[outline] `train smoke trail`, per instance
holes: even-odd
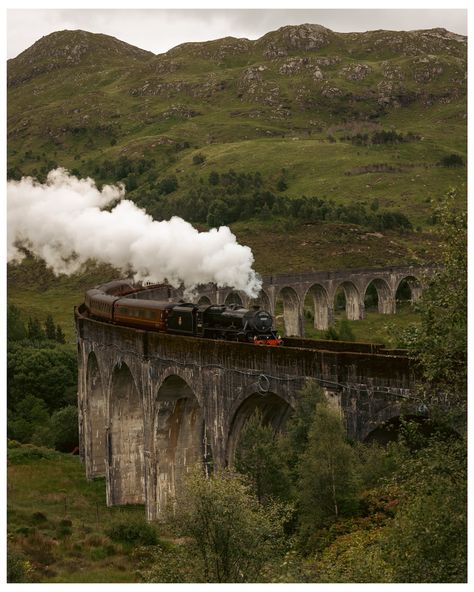
[[[71,175],[65,169],[60,168],[50,171],[43,185],[30,177],[7,183],[7,214],[8,230],[7,253],[8,261],[21,260],[24,255],[18,247],[23,246],[46,261],[56,274],[62,273],[69,274],[78,271],[89,258],[110,264],[126,272],[133,270],[135,280],[162,281],[166,278],[174,287],[183,283],[188,290],[199,284],[214,282],[219,286],[230,286],[244,291],[250,296],[256,296],[261,286],[261,280],[252,268],[254,259],[250,248],[237,243],[235,235],[226,226],[200,233],[189,223],[178,217],[173,217],[168,221],[156,221],[131,201],[124,198],[125,192],[123,186],[104,186],[100,192],[92,178],[79,179]]]

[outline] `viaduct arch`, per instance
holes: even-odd
[[[254,409],[259,407],[265,420],[277,429],[282,426],[296,404],[297,393],[309,379],[317,381],[342,413],[350,439],[362,439],[383,423],[401,413],[417,414],[418,402],[414,393],[415,379],[409,360],[398,352],[387,350],[381,345],[306,340],[302,338],[286,338],[283,347],[267,347],[250,344],[191,338],[140,330],[99,322],[88,317],[84,307],[75,310],[78,351],[79,378],[78,385],[80,452],[89,479],[105,475],[107,504],[144,503],[148,520],[158,519],[180,491],[185,475],[196,465],[220,468],[232,462],[241,428]]]
[[[286,274],[263,276],[262,290],[256,299],[251,300],[245,293],[228,288],[217,288],[213,283],[198,288],[199,298],[205,297],[210,303],[217,304],[236,302],[247,307],[257,303],[274,315],[278,304],[282,305],[285,335],[290,336],[304,336],[304,300],[310,295],[314,312],[314,327],[325,331],[334,321],[335,297],[339,287],[345,293],[346,315],[349,320],[362,320],[365,316],[365,296],[370,284],[375,287],[378,299],[378,312],[385,314],[395,314],[397,310],[397,293],[401,285],[406,283],[411,295],[410,300],[414,302],[419,299],[424,289],[436,270],[435,266],[399,266],[388,268],[369,268],[322,272],[309,272],[297,274]]]

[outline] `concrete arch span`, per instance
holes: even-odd
[[[106,431],[107,419],[107,402],[103,382],[95,352],[91,352],[88,357],[87,361],[86,380],[86,386],[88,395],[87,402],[87,420],[88,442],[90,448],[86,457],[86,474],[88,478],[92,478],[105,476],[106,472],[107,430]]]
[[[236,291],[231,291],[226,297],[224,303],[227,307],[228,306],[232,304],[236,304],[240,306],[243,306],[244,300],[240,293]]]
[[[203,465],[205,468],[212,458],[210,447],[207,442],[207,436],[202,408],[193,391],[185,379],[175,374],[170,374],[161,383],[156,394],[152,436],[154,465],[151,471],[153,481],[155,485],[156,515],[163,514],[183,487],[186,474],[197,465]]]
[[[211,301],[209,297],[205,296],[201,296],[197,302],[197,305],[201,306],[202,305],[211,305]]]
[[[325,330],[329,328],[329,325],[333,323],[334,311],[333,307],[330,308],[329,303],[329,299],[327,291],[321,284],[313,284],[307,291],[305,297],[305,302],[309,296],[312,300],[314,319],[314,328],[321,330]]]
[[[108,464],[109,478],[107,482],[113,482],[113,490],[108,492],[108,505],[118,505],[132,503],[143,503],[145,499],[144,442],[144,407],[140,392],[129,368],[124,362],[115,366],[112,375],[109,399],[109,427],[107,440]]]
[[[421,298],[423,288],[421,282],[417,277],[413,276],[407,276],[401,278],[396,286],[395,291],[395,300],[397,308],[404,301],[403,294],[403,289],[408,288],[410,294],[409,299],[412,305]]]
[[[263,290],[261,290],[258,295],[258,296],[254,298],[249,300],[249,306],[259,306],[261,309],[271,313],[273,315],[274,313],[270,298],[267,293]]]
[[[246,423],[257,409],[260,411],[264,425],[271,425],[275,432],[282,430],[288,418],[292,412],[292,408],[285,400],[274,393],[269,392],[263,396],[259,393],[254,393],[244,400],[235,413],[231,423],[227,445],[226,459],[227,465],[232,465],[235,459],[235,455],[241,432]]]
[[[366,286],[363,293],[364,295],[364,303],[365,303],[367,295],[371,287],[375,288],[377,295],[377,309],[380,314],[395,314],[395,300],[394,295],[387,281],[381,278],[373,278]]]
[[[283,317],[286,336],[301,336],[303,333],[301,306],[300,298],[295,290],[291,287],[287,286],[282,288],[279,292],[276,298],[276,302],[281,299],[283,307]]]
[[[334,297],[333,304],[339,289],[342,289],[345,297],[345,312],[348,320],[360,320],[364,318],[364,306],[361,298],[360,293],[355,284],[349,281],[344,281],[337,286],[334,292]]]

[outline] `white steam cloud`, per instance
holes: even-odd
[[[188,290],[199,284],[214,282],[219,286],[229,286],[243,291],[254,298],[261,288],[261,280],[252,268],[254,259],[250,248],[238,244],[235,236],[227,226],[200,233],[189,223],[176,216],[167,221],[156,221],[129,200],[123,199],[125,191],[123,186],[104,186],[100,192],[92,178],[79,179],[71,175],[65,169],[59,168],[48,173],[46,183],[42,184],[30,177],[8,182],[7,194],[8,238],[7,247],[8,261],[21,260],[24,255],[18,247],[23,246],[45,260],[55,273],[75,273],[89,258],[110,264],[125,271],[133,270],[135,280],[158,282],[166,280],[176,287],[182,283]]]

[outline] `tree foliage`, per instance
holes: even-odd
[[[467,578],[467,450],[466,441],[459,437],[442,438],[438,435],[430,438],[425,446],[414,453],[402,446],[397,470],[392,480],[393,485],[400,491],[399,506],[392,523],[385,528],[383,541],[386,556],[394,571],[394,582],[465,582]]]
[[[259,502],[275,497],[282,499],[288,499],[290,486],[286,459],[282,452],[279,435],[275,433],[272,425],[264,424],[262,414],[257,410],[248,420],[242,430],[236,452],[235,467],[238,472],[248,477]]]
[[[23,321],[21,311],[11,305],[8,310],[8,319],[9,335],[7,353],[7,387],[8,433],[9,437],[21,442],[53,447],[70,452],[78,443],[77,411],[76,402],[77,380],[77,360],[75,350],[65,345],[64,334],[60,325],[55,325],[53,317],[48,315],[43,328],[38,320],[30,317],[27,330]]]
[[[424,292],[419,307],[421,318],[421,327],[411,329],[404,336],[405,344],[410,348],[420,369],[424,384],[423,394],[429,408],[440,407],[443,413],[448,409],[457,413],[465,414],[467,387],[467,215],[465,211],[458,211],[455,207],[455,194],[452,190],[437,210],[443,250],[440,262],[441,266]]]
[[[56,337],[56,327],[53,318],[51,314],[48,314],[44,325],[45,335],[47,339],[55,341]]]
[[[48,409],[52,411],[75,401],[75,397],[77,381],[77,362],[74,350],[47,341],[47,345],[40,347],[33,344],[26,345],[16,344],[11,344],[8,349],[7,356],[7,383],[8,407],[14,410],[21,401],[29,395],[37,397],[44,401]]]
[[[78,425],[78,412],[77,405],[68,405],[53,413],[51,417],[51,429],[53,436],[54,446],[57,450],[65,452],[72,452],[79,442]]]
[[[355,500],[356,488],[355,463],[355,452],[346,440],[345,428],[339,410],[331,407],[323,397],[317,404],[312,423],[308,435],[308,445],[298,464],[299,483],[298,492],[299,514],[302,530],[309,539],[313,530],[321,527],[335,520],[352,508]]]
[[[24,323],[20,309],[14,305],[9,305],[7,311],[7,339],[10,341],[19,341],[25,339],[27,336],[27,330]]]
[[[282,507],[274,505],[262,506],[239,474],[226,470],[207,478],[200,472],[196,472],[188,478],[185,495],[179,501],[179,521],[182,534],[192,539],[195,555],[199,559],[203,581],[210,582],[233,582],[238,583],[259,581],[261,567],[276,553],[283,542],[283,530]]]

